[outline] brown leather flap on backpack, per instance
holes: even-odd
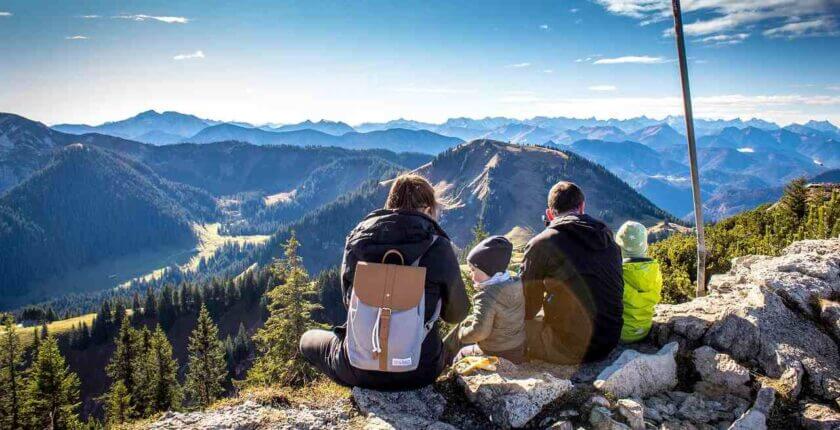
[[[367,305],[384,308],[390,308],[394,310],[406,310],[418,305],[425,290],[425,282],[426,268],[422,267],[406,266],[365,262],[357,262],[353,285],[353,289],[361,301]]]

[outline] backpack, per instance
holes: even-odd
[[[406,372],[415,370],[419,363],[422,343],[440,315],[441,305],[440,300],[431,319],[425,323],[425,288],[426,268],[419,266],[419,261],[437,240],[435,235],[431,244],[410,266],[406,266],[404,256],[395,249],[387,251],[382,259],[382,263],[357,262],[347,317],[346,350],[351,366],[362,370],[392,372]],[[403,262],[399,265],[384,263],[389,256],[397,256]]]

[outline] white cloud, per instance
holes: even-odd
[[[743,32],[766,29],[778,25],[778,20],[786,20],[790,23],[797,22],[810,22],[808,32],[798,34],[802,25],[777,32],[771,32],[770,36],[777,35],[788,37],[797,37],[801,35],[833,35],[836,27],[833,23],[838,15],[837,0],[685,0],[682,7],[685,34],[692,36],[704,36],[729,33],[734,31]],[[669,20],[672,14],[670,0],[594,0],[612,14],[631,17],[640,20],[643,25]],[[667,29],[665,35],[672,34],[672,29]],[[822,21],[819,25],[814,21]]]
[[[623,57],[609,58],[602,58],[597,60],[592,64],[660,64],[668,62],[669,60],[662,57],[642,56],[621,56]]]
[[[554,72],[554,70],[552,69],[545,69],[544,68],[543,73],[550,74]]]
[[[526,68],[531,66],[531,63],[529,62],[521,62],[523,63],[519,63],[507,65],[504,67],[511,68]]]
[[[573,8],[569,9],[569,12],[574,14],[575,13],[576,13],[580,10],[577,8]]]
[[[140,14],[136,14],[134,15],[122,15],[116,16],[113,18],[133,20],[136,21],[141,21],[153,20],[166,23],[173,24],[185,24],[191,21],[189,19],[184,17],[168,16],[155,16]]]
[[[393,88],[392,91],[401,93],[420,94],[438,94],[442,95],[461,94],[468,94],[475,93],[475,90],[442,87],[423,87],[409,86],[405,87]]]
[[[78,17],[84,19],[97,19],[102,17],[99,15],[82,15]]]
[[[603,92],[607,92],[616,91],[617,87],[613,85],[596,85],[588,87],[589,90],[594,91]]]
[[[201,59],[205,58],[203,51],[199,50],[198,50],[193,53],[187,54],[180,54],[173,57],[174,60],[184,60],[197,59]]]
[[[837,35],[837,23],[829,17],[827,18],[822,18],[806,21],[790,22],[784,25],[766,30],[762,34],[768,37],[785,37],[789,38]]]
[[[825,89],[832,91],[840,91],[840,85],[830,85],[825,87],[827,88]]]
[[[754,153],[755,151],[753,148],[749,147],[741,147],[743,148],[738,148],[737,151],[743,153]]]
[[[550,28],[548,24],[543,24],[538,27],[542,30],[543,30],[547,31],[551,29]]]
[[[71,36],[66,36],[65,39],[68,40],[85,40],[89,39],[89,37],[82,35],[75,35]]]
[[[747,33],[738,33],[734,34],[722,34],[704,37],[699,40],[705,43],[717,45],[731,45],[740,43],[747,39],[750,35]]]
[[[14,15],[11,12],[1,11],[0,12],[0,17],[8,17]]]

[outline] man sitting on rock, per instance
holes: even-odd
[[[547,228],[531,240],[526,247],[522,268],[526,310],[525,314],[528,352],[528,357],[561,364],[576,364],[605,358],[619,342],[622,327],[623,295],[622,262],[621,253],[609,228],[602,222],[585,214],[585,195],[575,183],[560,181],[549,191],[546,215]]]

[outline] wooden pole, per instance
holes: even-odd
[[[696,296],[703,296],[706,292],[706,278],[705,274],[706,254],[701,192],[699,182],[699,171],[697,157],[689,79],[681,12],[680,0],[672,0],[675,34],[677,46],[684,108],[691,177],[695,221],[697,237],[697,273]]]

